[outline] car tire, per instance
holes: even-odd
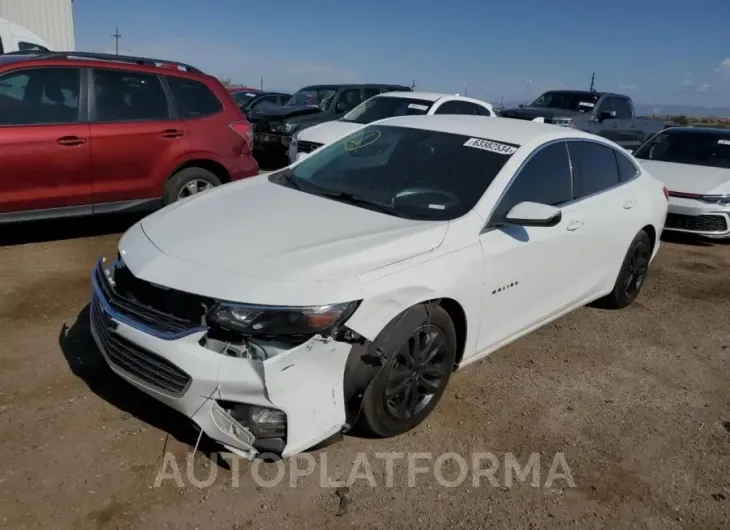
[[[197,167],[190,167],[181,170],[174,174],[168,181],[165,186],[163,193],[163,205],[167,205],[189,196],[223,184],[221,180],[213,173],[205,169]]]
[[[377,437],[393,437],[411,430],[421,423],[437,405],[448,383],[455,364],[457,343],[454,325],[447,312],[440,306],[433,304],[421,304],[404,311],[384,328],[371,346],[386,357],[385,363],[364,392],[359,423],[364,430]],[[414,350],[414,346],[428,344],[427,340],[432,340],[432,346],[438,342],[442,345],[436,348],[434,355],[428,355],[432,350],[427,347],[422,350]],[[421,351],[424,355],[417,360],[416,351]]]
[[[626,254],[612,292],[598,301],[597,306],[609,309],[623,309],[632,304],[639,294],[644,284],[647,275],[650,258],[653,249],[651,239],[647,232],[642,230],[634,238]]]

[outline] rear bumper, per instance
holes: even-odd
[[[703,203],[697,200],[674,197],[670,197],[667,219],[664,229],[668,231],[696,234],[704,237],[721,239],[730,238],[730,206],[726,207]]]

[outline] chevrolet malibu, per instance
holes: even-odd
[[[396,436],[417,427],[438,404],[452,373],[575,309],[598,300],[605,307],[625,308],[638,296],[657,250],[667,211],[666,189],[615,143],[576,130],[526,121],[448,115],[396,117],[370,124],[281,170],[218,187],[172,204],[137,223],[121,237],[117,257],[101,258],[93,272],[92,333],[110,367],[130,383],[190,418],[207,436],[246,459],[265,453],[289,457],[357,425],[380,437]]]

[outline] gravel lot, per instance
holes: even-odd
[[[284,465],[285,478],[275,487],[264,487],[248,462],[236,469],[216,459],[215,448],[204,442],[191,470],[200,481],[213,471],[213,485],[200,488],[187,479],[187,459],[198,436],[189,423],[110,374],[91,341],[87,327],[90,271],[99,252],[113,252],[121,231],[133,221],[122,218],[105,221],[58,222],[2,230],[0,254],[0,328],[6,345],[0,354],[0,527],[71,529],[144,528],[445,528],[730,528],[730,245],[705,245],[686,240],[665,241],[644,291],[633,307],[620,313],[584,308],[455,375],[441,404],[425,424],[409,435],[384,441],[349,437],[310,454],[317,468],[291,485],[291,471],[308,463],[300,458]],[[540,478],[537,488],[529,480],[506,486],[508,473],[498,471],[496,488],[485,478],[475,488],[472,469],[463,484],[450,488],[439,484],[432,465],[409,486],[407,459],[396,460],[389,485],[385,464],[375,453],[458,452],[471,467],[471,454],[490,452],[502,463],[509,452],[524,466],[532,453],[540,453]],[[372,466],[375,488],[364,477],[344,489],[321,484],[321,479],[347,479],[359,454]],[[560,478],[544,487],[555,454],[563,453],[575,486]],[[182,488],[171,478],[154,487],[166,453],[175,457],[162,468],[171,473],[176,463],[182,474]],[[257,469],[262,480],[276,476],[278,465],[265,463]],[[452,460],[444,469],[445,479],[456,480],[459,469]]]

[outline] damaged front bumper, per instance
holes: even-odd
[[[263,452],[273,452],[285,458],[308,449],[342,430],[346,423],[346,410],[343,387],[344,371],[353,345],[317,335],[302,343],[265,360],[235,357],[211,350],[201,343],[208,330],[201,328],[181,333],[161,333],[122,311],[110,300],[109,287],[97,272],[103,268],[100,261],[92,278],[91,330],[94,338],[108,364],[114,372],[141,390],[188,417],[210,437],[237,455],[250,459]]]

